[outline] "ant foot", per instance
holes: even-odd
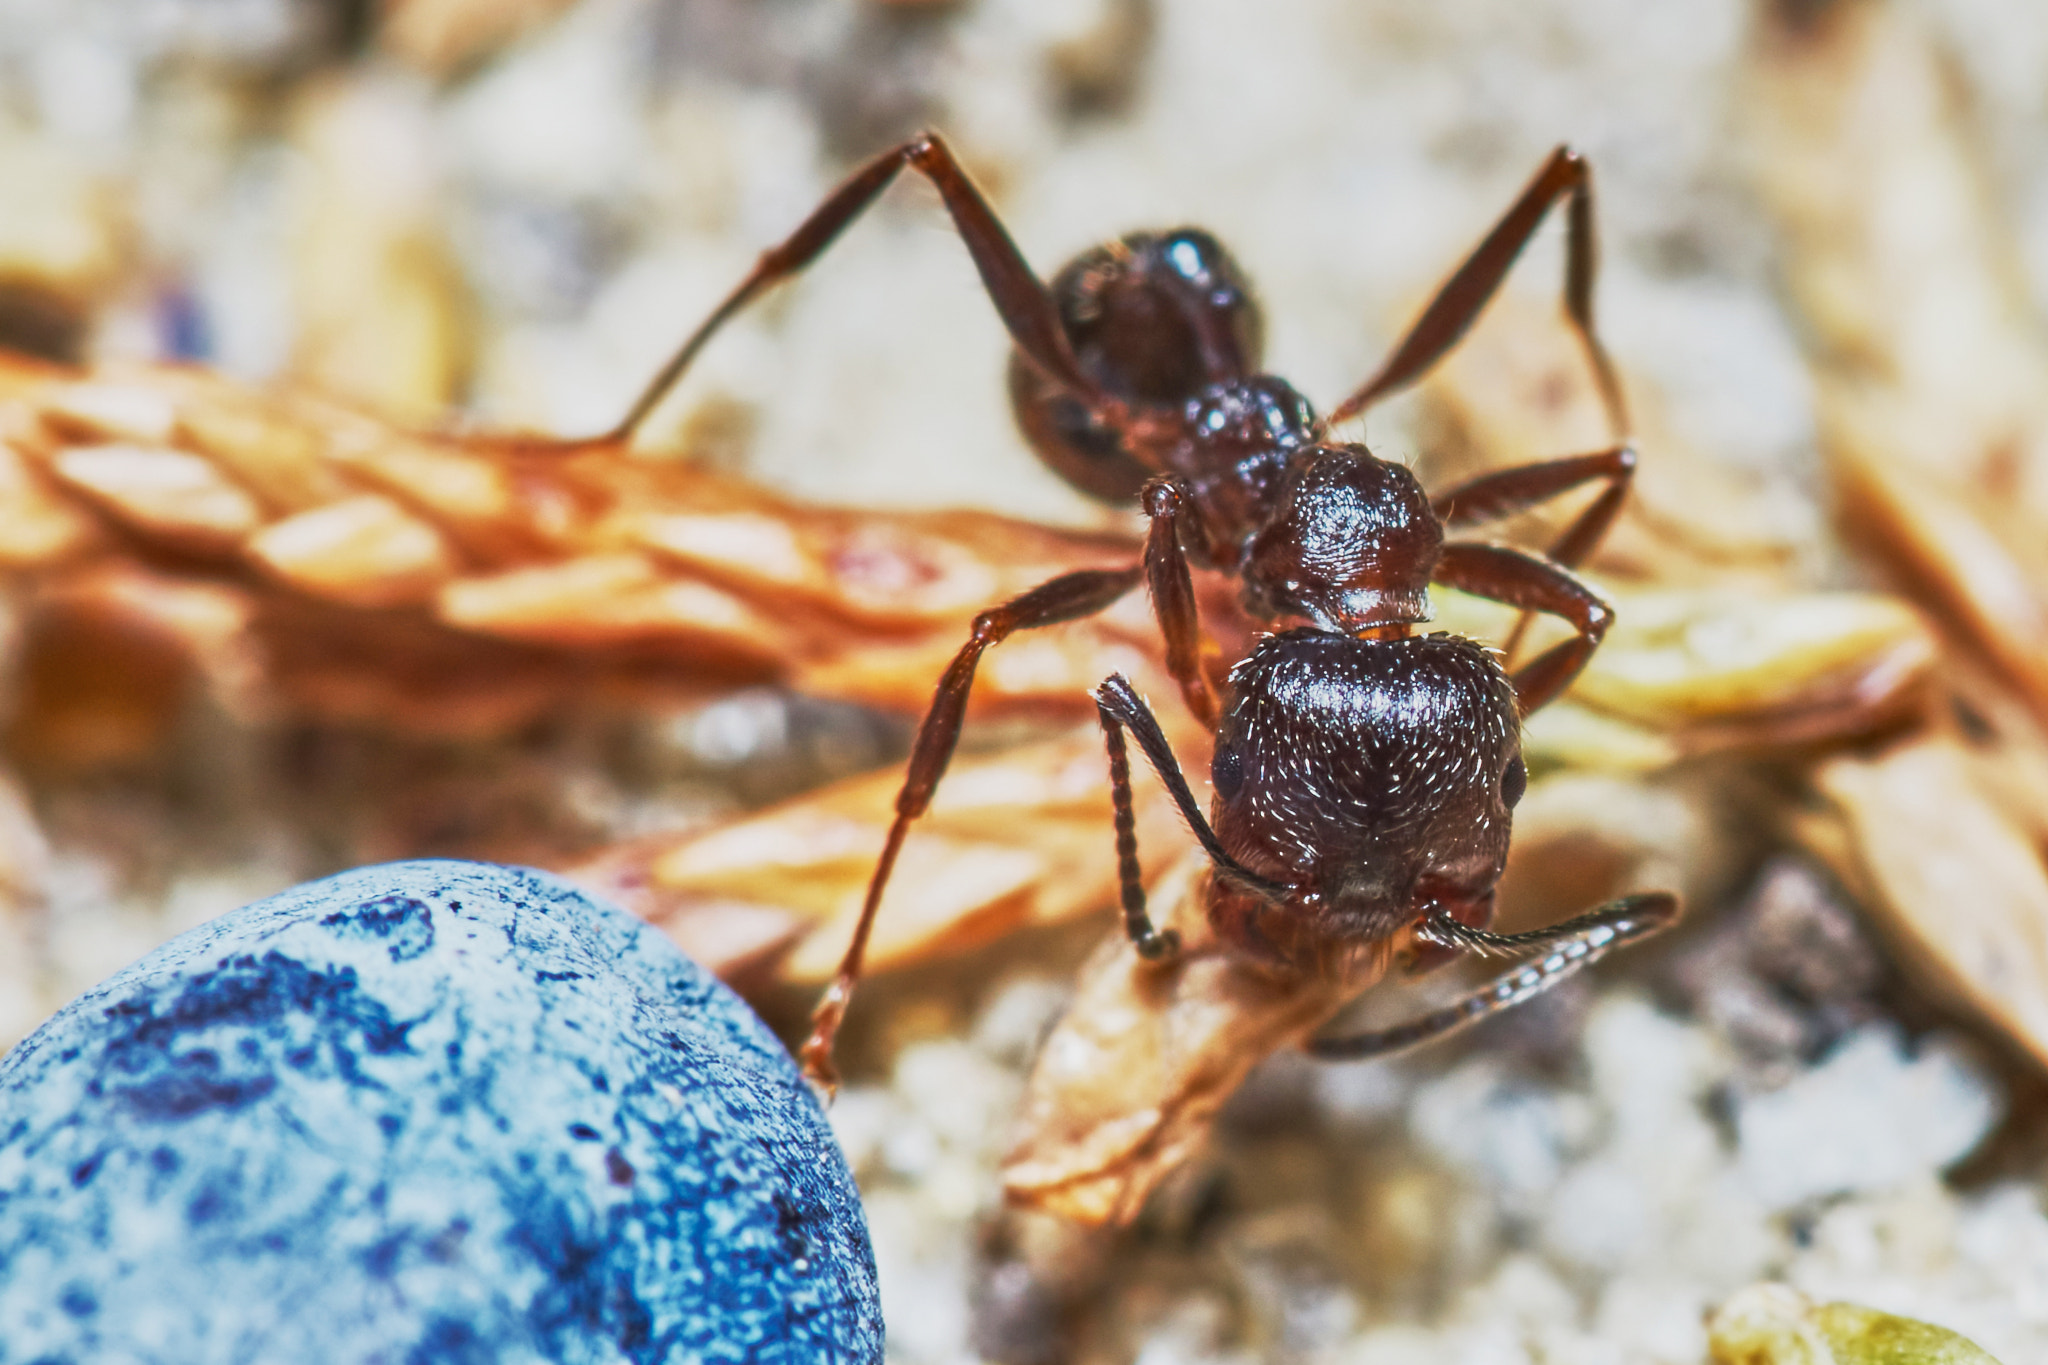
[[[1177,929],[1149,930],[1144,936],[1134,940],[1134,946],[1141,957],[1149,961],[1162,961],[1177,955],[1181,945],[1181,938]]]
[[[846,1009],[848,993],[840,982],[836,982],[826,992],[813,1012],[811,1033],[799,1050],[799,1057],[804,1075],[818,1094],[821,1103],[830,1105],[842,1080],[832,1057],[836,1035]]]

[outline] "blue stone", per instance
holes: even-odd
[[[882,1355],[874,1260],[853,1182],[819,1109],[782,1047],[746,1006],[649,927],[544,873],[460,862],[419,862],[357,870],[250,905],[180,937],[73,1002],[0,1062],[0,1365],[296,1361],[401,1365],[479,1362],[872,1362]]]

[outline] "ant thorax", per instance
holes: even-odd
[[[1327,630],[1355,633],[1380,627],[1414,625],[1431,619],[1428,586],[1441,556],[1445,531],[1418,482],[1406,467],[1376,458],[1361,444],[1315,446],[1290,460],[1269,516],[1249,542],[1241,569],[1245,604],[1256,617],[1271,620],[1300,616]]]
[[[1212,768],[1214,828],[1224,850],[1246,869],[1289,890],[1281,904],[1218,878],[1210,894],[1209,915],[1218,934],[1256,956],[1298,969],[1312,969],[1340,946],[1383,942],[1412,922],[1425,903],[1456,913],[1487,900],[1506,863],[1513,806],[1526,782],[1514,690],[1493,652],[1463,637],[1440,633],[1378,641],[1304,627],[1268,637],[1231,673],[1232,699],[1219,727]]]

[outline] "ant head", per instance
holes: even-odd
[[[1259,616],[1303,616],[1325,629],[1353,633],[1377,626],[1418,623],[1430,619],[1428,584],[1441,553],[1444,529],[1419,484],[1406,467],[1375,458],[1362,444],[1318,446],[1291,461],[1271,518],[1250,542],[1243,568],[1246,606]]]
[[[1256,876],[1292,889],[1284,904],[1238,880],[1218,877],[1211,914],[1246,925],[1238,941],[1283,958],[1314,954],[1309,944],[1381,942],[1412,921],[1424,903],[1464,904],[1486,897],[1505,867],[1513,810],[1527,784],[1514,691],[1493,654],[1473,641],[1439,633],[1383,642],[1303,627],[1265,638],[1232,673],[1233,700],[1218,729],[1212,768],[1215,836],[1227,854]]]

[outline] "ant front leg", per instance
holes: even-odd
[[[642,393],[619,424],[598,440],[628,440],[687,371],[696,356],[723,325],[765,291],[807,267],[870,205],[906,166],[919,171],[935,186],[976,266],[991,299],[1018,349],[1052,378],[1092,404],[1112,402],[1084,377],[1062,328],[1055,303],[947,144],[936,133],[927,133],[880,154],[843,181],[785,241],[763,253],[752,270],[689,337]]]
[[[1471,543],[1446,544],[1432,577],[1435,582],[1531,612],[1541,612],[1559,617],[1574,627],[1576,634],[1516,669],[1510,678],[1516,690],[1520,715],[1525,718],[1560,694],[1579,673],[1612,624],[1613,613],[1604,600],[1571,573],[1555,563],[1506,546]]]
[[[1087,570],[1063,575],[977,617],[970,637],[944,673],[915,740],[893,820],[865,898],[857,927],[832,983],[814,1010],[811,1033],[800,1052],[806,1074],[828,1092],[836,1089],[838,1078],[831,1059],[834,1039],[863,966],[864,955],[882,897],[912,822],[924,814],[957,746],[976,669],[983,653],[1016,632],[1084,618],[1105,610],[1139,583],[1144,570],[1136,566],[1115,570]]]
[[[1190,572],[1183,547],[1183,526],[1200,539],[1199,509],[1186,485],[1172,476],[1159,476],[1145,486],[1140,496],[1149,524],[1144,563],[1155,614],[1166,645],[1166,667],[1178,685],[1191,712],[1204,727],[1213,730],[1218,722],[1218,704],[1203,666],[1201,631]]]
[[[1305,1047],[1310,1054],[1324,1060],[1355,1060],[1384,1057],[1428,1041],[1445,1037],[1539,994],[1623,946],[1661,931],[1676,920],[1678,901],[1666,892],[1628,896],[1558,926],[1523,934],[1501,935],[1473,928],[1438,911],[1426,918],[1421,930],[1441,945],[1494,953],[1550,949],[1539,961],[1514,969],[1450,1005],[1393,1027],[1347,1036],[1313,1038]]]
[[[1589,357],[1612,430],[1619,439],[1630,427],[1619,381],[1593,324],[1593,295],[1597,266],[1591,171],[1583,156],[1562,145],[1555,150],[1520,197],[1436,295],[1376,374],[1328,414],[1323,429],[1354,417],[1380,398],[1412,383],[1437,363],[1469,330],[1558,197],[1567,196],[1566,270],[1563,294],[1565,310]]]

